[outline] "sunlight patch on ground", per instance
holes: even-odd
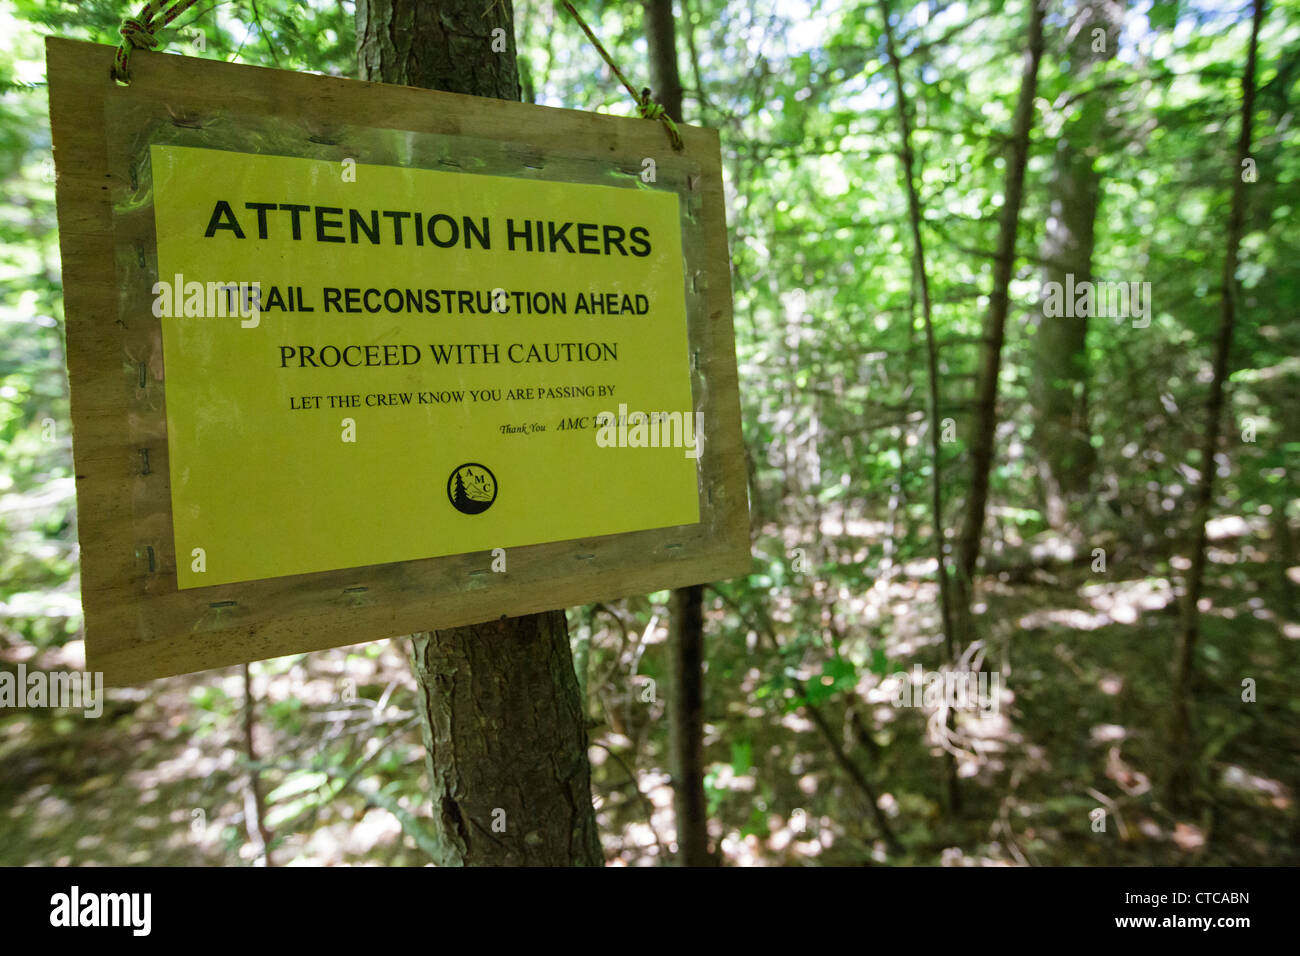
[[[1113,584],[1104,583],[1084,585],[1079,592],[1094,608],[1109,615],[1114,622],[1125,624],[1135,623],[1142,612],[1158,611],[1172,604],[1176,598],[1171,583],[1162,577],[1142,580],[1117,582]]]
[[[1270,805],[1279,810],[1289,810],[1292,805],[1291,797],[1287,787],[1279,781],[1254,774],[1238,765],[1229,765],[1224,771],[1221,777],[1221,785],[1227,788],[1256,794],[1266,797]]]
[[[243,755],[231,748],[222,749],[218,758],[205,753],[196,746],[190,745],[174,757],[157,761],[152,768],[129,772],[126,777],[133,787],[141,791],[147,791],[162,784],[175,783],[197,778],[208,778],[221,771],[231,772]]]
[[[1030,630],[1046,629],[1051,625],[1058,625],[1077,630],[1090,631],[1106,627],[1114,622],[1107,613],[1091,613],[1078,609],[1038,609],[1020,617],[1017,623],[1021,629]]]
[[[292,865],[326,865],[339,861],[341,857],[363,858],[369,856],[378,847],[398,842],[402,837],[401,825],[393,815],[384,811],[370,810],[361,820],[353,822],[344,821],[319,828],[310,837],[300,854],[293,859]]]
[[[1090,740],[1095,744],[1117,741],[1121,741],[1127,738],[1128,734],[1127,730],[1122,726],[1114,724],[1100,724],[1093,726],[1090,730]]]
[[[1199,827],[1185,822],[1178,822],[1175,827],[1173,835],[1173,842],[1181,849],[1187,852],[1193,852],[1201,850],[1205,844],[1205,834]]]

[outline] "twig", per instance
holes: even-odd
[[[255,718],[250,665],[245,663],[242,667],[244,697],[243,708],[243,725],[245,754],[249,765],[248,783],[245,793],[245,822],[249,837],[258,847],[266,866],[272,866],[270,851],[271,835],[265,824],[265,806],[261,789],[253,736]]]

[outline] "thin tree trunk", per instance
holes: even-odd
[[[673,591],[670,608],[669,651],[672,657],[671,681],[667,706],[672,742],[671,764],[678,849],[676,863],[683,866],[703,866],[715,863],[709,849],[707,807],[704,791],[703,716],[703,585],[695,585]],[[653,94],[672,120],[683,122],[683,92],[678,65],[672,0],[645,0],[645,25]]]
[[[927,405],[931,466],[931,505],[934,534],[942,634],[946,661],[955,659],[951,587],[946,562],[946,534],[942,506],[941,428],[939,417],[939,377],[929,284],[921,225],[922,218],[919,196],[916,185],[908,103],[896,50],[888,0],[880,0],[887,52],[894,76],[901,141],[900,155],[908,200],[909,219],[913,240],[913,269],[916,283],[919,287],[926,343],[928,388]],[[945,750],[945,792],[948,811],[954,813],[961,809],[955,757]]]
[[[972,640],[970,616],[974,576],[981,549],[991,469],[993,464],[999,372],[1009,304],[1009,285],[1014,266],[1017,236],[1039,69],[1044,47],[1043,28],[1045,0],[1031,0],[1028,39],[1020,91],[1014,118],[1010,154],[1008,162],[990,302],[983,329],[976,394],[976,423],[971,445],[971,481],[957,555],[958,623],[963,646]]]
[[[703,725],[703,586],[695,585],[672,592],[670,611],[670,652],[672,656],[672,678],[668,708],[672,741],[672,771],[677,837],[677,864],[683,866],[709,866],[716,862],[710,852],[707,827],[708,817],[704,788]]]
[[[603,865],[591,796],[586,731],[563,610],[412,635],[412,668],[418,684],[436,841],[441,849],[437,865]],[[356,0],[358,63],[362,78],[466,94],[519,100],[511,0]],[[504,30],[505,52],[493,51],[494,30]]]
[[[916,186],[908,102],[903,83],[900,64],[896,53],[888,0],[879,0],[884,25],[887,51],[895,80],[896,102],[902,145],[900,153],[909,207],[909,221],[913,239],[913,268],[919,285],[926,344],[928,380],[927,403],[932,474],[931,489],[932,520],[934,525],[942,626],[946,653],[950,659],[954,652],[949,582],[944,554],[946,537],[942,511],[942,474],[940,454],[939,377],[930,292],[921,225],[922,218],[919,196]]]
[[[670,118],[682,123],[683,92],[678,65],[676,41],[676,26],[673,11],[672,0],[645,0],[645,29],[648,47],[652,89],[655,99],[663,105]]]
[[[1244,161],[1250,156],[1256,88],[1255,79],[1258,39],[1264,14],[1264,0],[1255,0],[1250,44],[1242,81],[1243,97],[1234,186],[1227,229],[1221,293],[1221,319],[1213,365],[1213,376],[1207,401],[1208,424],[1200,455],[1201,478],[1195,497],[1195,542],[1187,575],[1183,627],[1176,647],[1169,740],[1170,767],[1167,790],[1168,803],[1177,808],[1191,804],[1189,753],[1190,722],[1189,705],[1195,649],[1199,634],[1199,600],[1202,594],[1206,562],[1207,524],[1212,505],[1216,464],[1215,459],[1220,437],[1229,362],[1236,320],[1235,284],[1246,203],[1246,185],[1241,172]]]
[[[273,866],[270,848],[272,836],[265,822],[266,816],[265,800],[262,792],[258,759],[254,744],[255,706],[250,666],[246,662],[242,667],[243,697],[243,728],[245,755],[249,765],[248,790],[245,801],[246,829],[258,848],[266,866]]]

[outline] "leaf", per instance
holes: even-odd
[[[806,685],[808,701],[815,704],[830,698],[839,692],[853,688],[857,682],[857,671],[853,664],[845,658],[837,656],[824,663],[821,675]]]
[[[738,776],[745,774],[753,767],[752,758],[752,741],[747,738],[737,740],[732,740],[731,745],[732,760],[731,761],[733,772]]]

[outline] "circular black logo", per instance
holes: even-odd
[[[471,462],[457,467],[448,478],[447,493],[451,504],[462,513],[472,515],[481,513],[487,510],[495,500],[497,493],[497,484],[494,474],[484,465]]]

